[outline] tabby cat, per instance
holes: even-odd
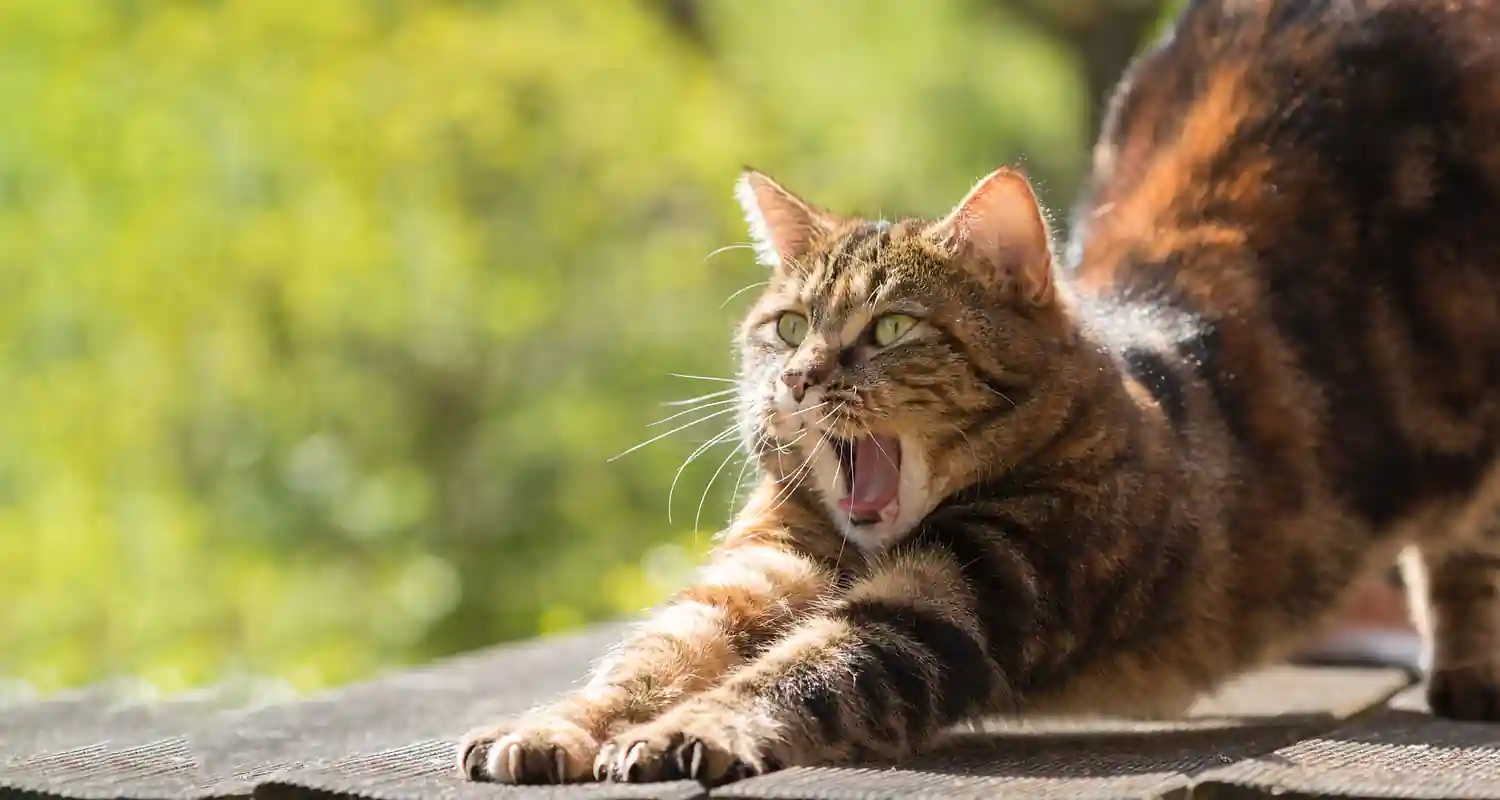
[[[1500,720],[1500,449],[1500,44],[1500,4],[1489,0],[1201,0],[1189,4],[1171,33],[1133,64],[1113,97],[1064,263],[1055,263],[1051,235],[1026,177],[1005,168],[987,176],[940,220],[870,221],[817,208],[754,170],[736,188],[771,282],[739,329],[741,433],[764,476],[693,585],[635,629],[583,686],[503,728],[471,735],[459,757],[469,776],[517,783],[695,778],[711,784],[782,767],[908,756],[931,746],[954,724],[985,713],[1172,714],[1230,675],[1279,657],[1357,582],[1411,546],[1424,567],[1433,712],[1462,720]]]

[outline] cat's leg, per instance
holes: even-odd
[[[1500,721],[1500,549],[1486,549],[1481,542],[1471,547],[1451,550],[1424,550],[1422,559],[1426,574],[1427,624],[1431,655],[1427,694],[1429,705],[1435,715],[1453,719],[1477,721]],[[1500,517],[1496,517],[1485,532],[1495,545],[1500,545]]]
[[[917,552],[891,556],[826,611],[801,623],[752,663],[730,676],[724,683],[677,706],[654,721],[619,734],[601,750],[598,769],[616,780],[639,781],[691,778],[711,783],[789,766],[836,762],[871,756],[898,757],[923,750],[951,725],[981,712],[1009,695],[1004,679],[988,652],[984,631],[958,562],[950,554]]]
[[[509,783],[561,783],[592,779],[600,743],[620,729],[652,719],[687,696],[714,685],[769,638],[784,630],[827,592],[836,577],[828,564],[797,549],[782,530],[750,527],[735,534],[713,554],[697,581],[636,628],[594,671],[586,685],[532,711],[513,723],[472,732],[459,747],[459,765],[469,777]]]

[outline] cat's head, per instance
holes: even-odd
[[[945,497],[1004,464],[1022,445],[1017,411],[1044,376],[1069,327],[1057,299],[1050,232],[1027,179],[1004,168],[982,179],[943,219],[876,221],[838,215],[801,199],[762,173],[746,170],[737,186],[759,260],[770,270],[769,283],[741,326],[741,430],[746,445],[768,471],[809,490],[851,542],[873,551],[900,538]]]

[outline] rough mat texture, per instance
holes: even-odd
[[[168,702],[154,702],[122,683],[39,700],[0,705],[0,797],[119,798],[315,797],[536,799],[627,798],[691,800],[711,795],[696,783],[511,788],[465,782],[453,771],[454,740],[468,729],[517,712],[571,684],[620,632],[615,624],[576,635],[486,650],[294,702],[251,705],[242,692],[212,691]],[[1412,691],[1381,704],[1409,684],[1402,670],[1281,667],[1246,677],[1200,703],[1186,720],[1154,723],[1105,720],[991,722],[957,734],[951,744],[932,756],[900,764],[841,769],[794,769],[721,787],[712,796],[773,799],[1049,797],[1053,798],[1231,796],[1494,797],[1500,800],[1500,728],[1435,721]]]
[[[904,764],[860,769],[794,769],[740,782],[716,792],[720,796],[772,800],[800,800],[804,798],[905,798],[922,796],[952,798],[1034,797],[1049,798],[1153,798],[1185,793],[1199,774],[1294,743],[1367,708],[1400,689],[1408,682],[1400,671],[1332,668],[1308,669],[1277,667],[1228,685],[1215,696],[1199,702],[1185,721],[1139,722],[1112,720],[1058,720],[1026,724],[998,721],[982,726],[981,731],[960,734],[952,744],[935,755]]]
[[[451,659],[422,669],[395,674],[297,702],[255,708],[223,707],[213,699],[151,705],[111,685],[0,711],[0,796],[107,798],[197,798],[265,796],[308,796],[312,788],[373,797],[503,797],[496,787],[466,784],[453,773],[452,741],[472,727],[522,710],[540,698],[562,690],[582,675],[592,659],[621,634],[617,626],[606,626],[573,636],[509,646]],[[699,785],[687,782],[651,787],[611,787],[615,791],[561,792],[552,796],[685,799],[704,795]]]
[[[1500,725],[1454,722],[1431,718],[1419,687],[1412,688],[1395,697],[1381,709],[1340,727],[1314,734],[1280,748],[1204,774],[1202,783],[1217,788],[1234,787],[1266,795],[1378,798],[1480,798],[1500,800]]]

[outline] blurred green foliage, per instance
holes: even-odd
[[[455,651],[634,611],[667,593],[725,519],[739,462],[732,460],[705,501],[701,531],[692,522],[701,494],[729,449],[713,450],[683,473],[668,523],[667,492],[679,462],[722,426],[709,422],[609,464],[605,459],[659,431],[660,403],[722,387],[667,374],[729,375],[731,329],[749,295],[723,300],[761,275],[744,248],[708,255],[745,239],[729,189],[742,162],[762,167],[826,205],[869,213],[938,213],[992,166],[1023,159],[1056,209],[1079,181],[1096,105],[1072,43],[1037,23],[1035,10],[976,0],[661,3],[588,0],[453,2],[385,0],[8,0],[0,12],[0,434],[0,672],[49,689],[125,672],[174,690],[236,675],[278,675],[306,689]]]

